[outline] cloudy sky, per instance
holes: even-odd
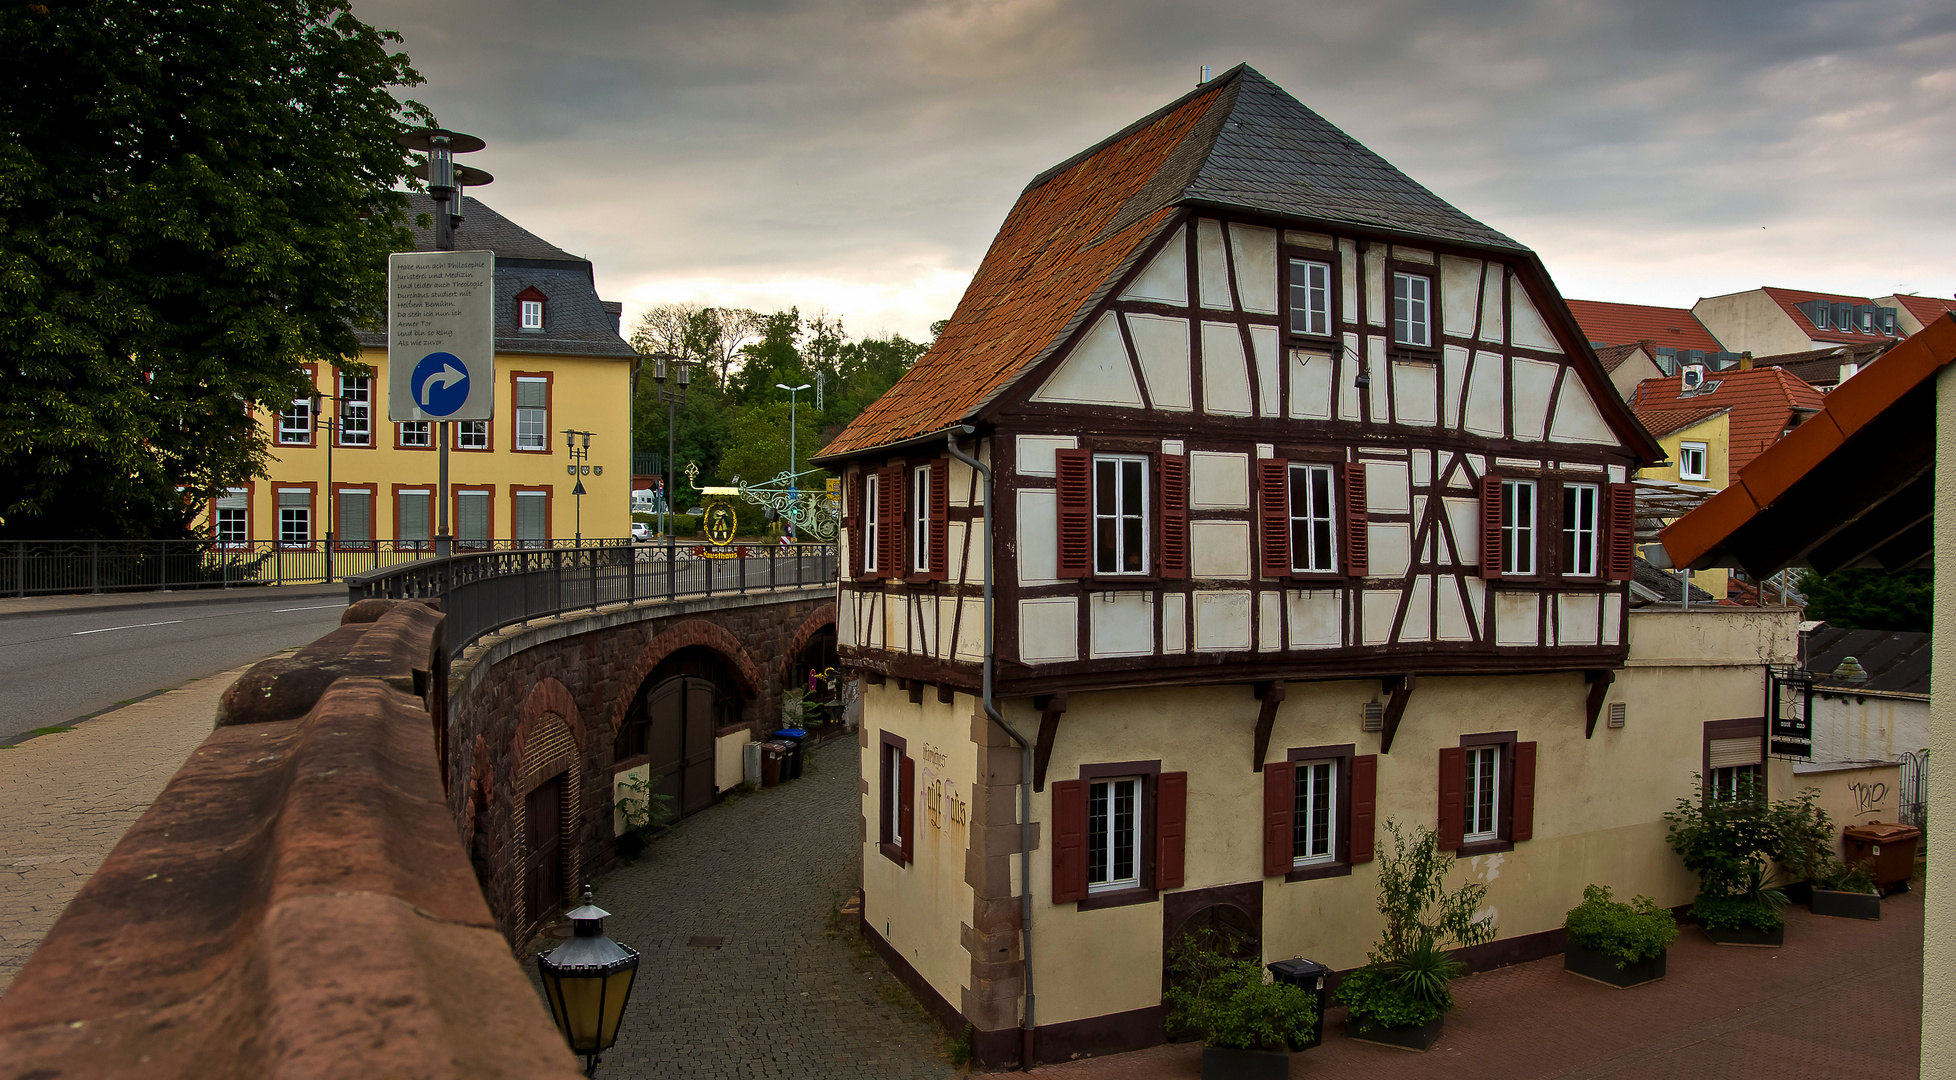
[[[1676,305],[1765,283],[1869,295],[1956,291],[1956,6],[1922,0],[1755,3],[1564,0],[1470,3],[1409,0],[700,0],[353,0],[361,19],[399,32],[427,84],[411,91],[449,126],[485,137],[490,148],[467,159],[498,176],[485,201],[536,233],[595,262],[601,292],[635,312],[668,299],[841,315],[852,334],[898,332],[914,338],[951,311],[1009,205],[1032,176],[1185,92],[1201,68],[1248,63],[1454,205],[1538,251],[1567,297]]]

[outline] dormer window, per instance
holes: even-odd
[[[548,297],[532,285],[516,295],[515,299],[517,307],[517,325],[520,330],[526,332],[542,332],[545,327],[545,308]]]
[[[527,330],[541,330],[543,323],[543,305],[541,301],[521,301],[521,328]]]

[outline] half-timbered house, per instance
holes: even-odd
[[[1487,959],[1540,952],[1587,880],[1684,903],[1690,887],[1663,844],[1661,813],[1689,782],[1699,746],[1666,757],[1662,727],[1596,723],[1636,679],[1617,679],[1630,646],[1631,472],[1661,452],[1620,400],[1536,255],[1439,199],[1248,67],[1239,67],[1032,180],[1011,211],[948,325],[918,366],[822,451],[846,491],[838,629],[842,662],[863,676],[863,926],[949,1024],[973,1024],[985,1060],[1052,1059],[1160,1041],[1163,945],[1185,927],[1216,921],[1243,931],[1271,958],[1305,954],[1340,969],[1359,965],[1377,930],[1373,866],[1387,819],[1430,825],[1492,890],[1503,934]],[[1747,677],[1689,674],[1664,683],[1710,708],[1758,715],[1757,654]],[[1029,793],[1015,737],[1030,745]]]

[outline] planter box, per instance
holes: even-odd
[[[1804,904],[1809,904],[1815,887],[1809,880],[1787,884],[1782,890],[1788,898],[1791,903]]]
[[[1584,948],[1571,942],[1565,950],[1565,969],[1580,976],[1620,988],[1627,988],[1663,978],[1666,973],[1667,952],[1660,952],[1656,957],[1619,967],[1613,957]]]
[[[1427,1024],[1418,1026],[1391,1026],[1377,1025],[1366,1019],[1354,1017],[1347,1021],[1348,1035],[1352,1039],[1389,1045],[1421,1052],[1428,1051],[1441,1035],[1444,1017],[1437,1018]]]
[[[1201,1075],[1204,1080],[1288,1080],[1290,1053],[1283,1051],[1269,1051],[1205,1046],[1203,1050]]]
[[[1703,928],[1711,940],[1717,944],[1762,947],[1781,947],[1784,943],[1784,924],[1769,931],[1760,931],[1755,929],[1715,928],[1707,926]]]
[[[1873,920],[1881,919],[1881,895],[1874,893],[1863,893],[1839,891],[1816,888],[1811,892],[1810,909],[1815,915]]]

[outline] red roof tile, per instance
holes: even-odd
[[[1795,425],[1795,410],[1820,410],[1826,402],[1822,393],[1779,366],[1742,371],[1732,370],[1711,373],[1706,384],[1713,390],[1684,395],[1680,378],[1670,377],[1646,380],[1638,386],[1629,403],[1641,418],[1647,410],[1703,408],[1731,408],[1728,454],[1729,471],[1733,475]]]
[[[1654,359],[1654,342],[1638,341],[1624,344],[1596,347],[1595,353],[1605,371],[1613,372],[1627,359],[1641,350]]]
[[[1608,302],[1570,299],[1566,303],[1590,341],[1616,345],[1645,341],[1676,348],[1722,351],[1723,347],[1688,309]]]
[[[1653,436],[1660,438],[1730,411],[1730,406],[1708,405],[1695,407],[1647,407],[1634,409],[1635,414]]]
[[[1884,335],[1871,335],[1834,328],[1826,329],[1817,328],[1796,305],[1811,300],[1824,300],[1828,302],[1874,306],[1872,298],[1763,286],[1762,290],[1784,310],[1798,328],[1813,340],[1846,343],[1859,343],[1882,339]]]
[[[1900,305],[1904,307],[1925,327],[1936,319],[1949,312],[1956,311],[1956,301],[1948,298],[1905,294],[1898,294],[1893,297]]]

